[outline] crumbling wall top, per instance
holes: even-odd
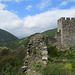
[[[66,17],[62,17],[57,21],[59,22],[60,21],[64,21],[62,20],[67,21],[74,21],[75,19],[75,18]]]
[[[66,17],[61,17],[58,21],[58,22],[66,19],[64,18]]]
[[[72,21],[75,20],[75,18],[71,18]]]

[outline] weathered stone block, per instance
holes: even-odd
[[[43,56],[42,59],[44,61],[48,60],[48,57],[47,56]]]
[[[48,51],[42,51],[42,55],[47,55],[48,53]]]

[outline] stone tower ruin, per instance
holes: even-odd
[[[59,44],[65,47],[68,45],[69,46],[74,46],[75,44],[75,18],[70,18],[72,19],[63,17],[61,18],[56,22],[58,23],[56,36],[54,37],[57,39],[58,43]]]

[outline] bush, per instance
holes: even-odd
[[[42,67],[42,63],[41,62],[37,62],[35,65],[35,67],[36,71],[40,71]]]
[[[51,56],[48,56],[48,60],[51,62],[53,62],[54,61]]]
[[[0,71],[9,63],[11,66],[12,64],[12,67],[18,66],[18,68],[20,64],[21,66],[21,61],[17,58],[13,56],[8,55],[8,56],[3,57],[0,61]]]
[[[72,64],[70,63],[66,63],[65,66],[67,69],[71,71],[72,69]]]
[[[58,64],[50,64],[52,63],[48,64],[44,69],[43,67],[42,74],[45,75],[68,75],[68,73],[66,69],[62,69],[64,68],[60,65]]]
[[[9,50],[7,48],[3,48],[0,52],[0,56],[4,56],[9,54]]]
[[[30,58],[30,56],[26,56],[22,61],[24,62],[29,60]]]
[[[11,74],[10,71],[12,66],[9,64],[8,63],[4,69],[2,69],[2,74],[5,75],[10,75]]]
[[[33,49],[32,52],[34,56],[36,53],[36,49]]]
[[[72,62],[72,70],[75,71],[75,62]]]
[[[55,46],[50,46],[52,47],[47,47],[48,53],[49,56],[54,57],[55,57],[59,55],[58,50]]]

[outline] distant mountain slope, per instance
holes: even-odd
[[[19,39],[15,41],[7,43],[3,46],[5,46],[9,48],[14,50],[21,46],[22,45],[26,46],[24,47],[27,48],[27,46],[32,36],[33,36],[40,33],[36,33],[32,35],[21,39]]]
[[[0,29],[0,44],[3,43],[5,43],[13,41],[19,39],[17,37],[10,33],[4,30]]]
[[[57,31],[57,28],[49,30],[48,30],[42,33],[42,34],[53,37],[55,36],[55,32]]]
[[[13,42],[6,43],[5,46],[9,48],[14,50],[18,48],[20,46],[24,44],[26,48],[28,44],[31,37],[37,34],[38,34],[40,33],[36,33],[32,35],[25,38],[20,39]],[[47,36],[54,37],[55,35],[55,31],[56,33],[57,29],[50,29],[52,30],[48,30],[42,33],[42,34]]]
[[[5,46],[9,48],[14,50],[18,48],[20,46],[24,44],[26,48],[31,37],[37,34],[38,34],[40,33],[36,33],[32,35],[21,39],[17,40],[13,42],[6,43]],[[53,37],[55,36],[55,31],[56,33],[57,29],[50,29],[52,30],[48,30],[42,33],[42,34]]]

